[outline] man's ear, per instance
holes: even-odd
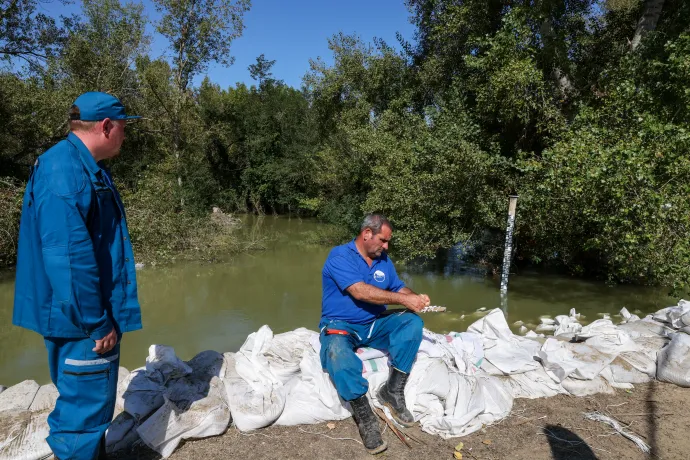
[[[108,118],[107,118],[103,120],[102,119],[101,126],[102,133],[108,136],[112,128],[113,124],[113,122]]]

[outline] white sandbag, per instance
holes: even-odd
[[[481,335],[484,349],[485,359],[498,368],[505,374],[521,373],[539,368],[539,364],[533,358],[539,348],[539,344],[531,340],[513,334],[506,321],[503,312],[498,308],[491,311],[483,318],[469,326],[468,331]]]
[[[45,439],[50,431],[47,422],[48,415],[53,411],[58,395],[57,389],[52,383],[38,387],[34,381],[25,381],[7,390],[0,397],[4,396],[9,398],[14,395],[16,399],[12,404],[18,409],[0,411],[0,459],[40,459],[52,453]],[[10,406],[5,400],[4,407]]]
[[[541,324],[537,326],[535,330],[538,332],[551,332],[557,330],[558,326],[554,324]]]
[[[507,417],[512,409],[513,405],[513,398],[509,387],[501,379],[491,376],[477,375],[479,385],[482,390],[482,394],[484,399],[484,409],[479,417],[483,424],[488,425]]]
[[[380,372],[385,372],[387,375],[389,371],[389,358],[386,356],[383,357],[375,358],[367,360],[362,362],[362,374],[366,379],[370,374]]]
[[[571,376],[577,379],[590,380],[596,378],[601,372],[605,368],[613,361],[616,355],[609,355],[601,352],[585,344],[564,342],[553,338],[547,338],[538,354],[544,368],[547,373],[554,381],[562,383],[567,377]]]
[[[267,385],[263,387],[257,385],[253,386],[237,372],[236,353],[224,353],[225,363],[221,377],[226,391],[227,399],[233,422],[240,431],[250,431],[270,425],[278,419],[284,410],[287,395],[285,386],[274,376],[275,384]],[[266,368],[265,372],[270,374],[270,370]]]
[[[654,320],[649,316],[638,321],[624,323],[619,325],[618,328],[628,333],[633,340],[640,337],[665,337],[674,332],[676,332],[662,323]]]
[[[582,329],[582,325],[575,320],[569,317],[563,315],[556,318],[560,318],[558,326],[552,335],[556,336],[560,336],[568,334],[575,334],[579,333]]]
[[[140,438],[137,430],[138,426],[137,422],[133,416],[126,412],[122,412],[117,415],[109,426],[105,436],[106,440],[106,452],[109,454],[118,451],[131,449],[136,441]]]
[[[34,412],[27,410],[7,410],[0,413],[0,460],[36,460],[46,458],[51,454],[51,450],[45,439],[49,433],[49,427],[47,421],[50,410]],[[3,393],[9,392],[12,387]]]
[[[554,381],[546,372],[542,367],[535,370],[520,374],[514,374],[503,377],[505,383],[510,390],[513,398],[521,398],[532,399],[550,397],[560,394],[568,394],[561,384]]]
[[[509,391],[499,378],[488,376],[466,376],[458,374],[450,374],[449,382],[451,386],[451,390],[448,394],[445,404],[436,403],[435,396],[429,394],[419,400],[417,405],[424,407],[426,411],[420,415],[420,425],[425,432],[438,435],[446,439],[458,436],[464,436],[481,429],[483,425],[488,425],[507,416],[512,408],[513,398]]]
[[[314,424],[332,420],[342,420],[351,416],[332,383],[328,374],[322,369],[319,356],[313,351],[306,351],[300,363],[301,374],[286,385],[288,389],[285,407],[275,424],[282,425]]]
[[[630,323],[638,321],[640,321],[640,317],[638,315],[632,314],[626,309],[628,308],[623,307],[620,312],[621,317],[623,318],[623,322],[626,323]]]
[[[587,339],[586,344],[604,353],[611,354],[618,354],[622,352],[638,351],[638,348],[628,333],[615,326],[608,318],[595,321],[584,327],[577,335],[578,339]]]
[[[272,371],[268,360],[265,354],[269,349],[273,336],[272,330],[268,326],[264,325],[256,332],[249,335],[240,349],[235,355],[235,365],[237,373],[254,391],[263,392],[270,391],[271,387],[276,386],[278,387],[282,385],[282,380]]]
[[[116,401],[114,413],[114,418],[116,418],[120,413],[124,411],[124,402],[123,395],[126,390],[130,373],[126,368],[120,366],[118,370],[118,383],[116,393]]]
[[[668,307],[658,311],[653,315],[653,319],[667,324],[676,329],[682,329],[690,325],[690,302],[684,300],[680,300],[677,306]]]
[[[574,396],[587,396],[601,393],[614,394],[615,390],[607,380],[600,376],[598,376],[591,380],[585,380],[570,378],[566,378],[561,383],[564,389]]]
[[[479,368],[484,360],[484,347],[481,335],[471,332],[462,332],[464,333],[451,332],[446,335],[434,333],[424,328],[423,335],[423,339],[420,345],[419,353],[425,355],[430,358],[441,358],[449,367],[457,369],[461,373],[469,375],[473,375],[478,372]]]
[[[466,376],[458,374],[451,374],[449,381],[452,389],[449,393],[445,404],[441,405],[439,399],[432,395],[420,399],[417,403],[426,409],[419,419],[422,430],[428,433],[438,435],[445,439],[452,437],[468,435],[482,428],[482,422],[477,418],[484,409],[484,403],[479,385],[476,376]],[[433,404],[436,400],[439,404]]]
[[[652,379],[649,375],[639,370],[620,356],[618,356],[612,362],[609,367],[614,381],[621,383],[639,384],[648,382]]]
[[[690,387],[690,336],[684,333],[680,332],[674,334],[670,343],[658,353],[657,364],[657,378],[662,381],[672,383],[682,387]]]
[[[360,360],[365,361],[373,359],[384,358],[387,356],[385,352],[374,348],[366,347],[356,348],[355,352]]]
[[[189,399],[174,402],[166,397],[165,404],[138,427],[137,432],[144,443],[165,458],[171,455],[182,439],[201,438],[222,434],[226,430],[231,418],[230,412],[225,397],[225,389],[222,381],[217,377],[212,377],[206,394],[188,395]]]
[[[653,337],[640,337],[633,339],[636,344],[638,348],[640,353],[644,353],[646,355],[652,360],[656,362],[658,352],[670,343],[671,339],[668,337],[657,336]]]
[[[35,413],[37,412],[46,411],[51,412],[55,406],[59,394],[57,389],[54,384],[50,383],[51,384],[42,385],[37,392],[29,408],[29,410]]]
[[[163,345],[154,345],[149,346],[149,354],[146,360],[146,372],[158,381],[164,384],[169,380],[190,374],[192,370],[186,363],[177,357],[172,347]],[[156,374],[160,375],[160,378],[156,378]]]
[[[318,333],[304,328],[298,328],[298,329],[273,336],[269,343],[268,348],[264,351],[269,367],[274,375],[283,383],[285,383],[298,374],[300,369],[300,363],[306,349],[311,350],[310,340],[314,337],[319,338]]]
[[[613,389],[619,389],[630,390],[634,388],[633,384],[626,382],[617,381],[614,376],[612,372],[612,367],[608,366],[601,372],[600,376],[604,379],[610,384]]]
[[[25,380],[9,388],[0,394],[0,413],[6,411],[20,411],[29,409],[40,387],[34,380]]]

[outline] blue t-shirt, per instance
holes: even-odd
[[[393,264],[384,251],[381,256],[373,260],[371,268],[357,249],[354,240],[348,243],[332,249],[325,263],[322,273],[322,320],[341,320],[356,324],[365,324],[371,322],[386,309],[386,305],[378,305],[354,299],[345,289],[358,282],[363,282],[388,291],[397,292],[405,286],[398,276]]]

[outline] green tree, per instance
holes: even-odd
[[[258,81],[260,88],[264,82],[269,82],[273,81],[272,77],[272,72],[271,70],[276,61],[274,60],[267,60],[263,53],[256,58],[256,63],[248,66],[251,78]]]

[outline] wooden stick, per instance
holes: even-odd
[[[401,441],[406,446],[411,449],[411,445],[406,441],[404,436],[393,423],[393,422],[388,419],[385,415],[382,410],[378,408],[374,408],[375,412],[391,429]]]

